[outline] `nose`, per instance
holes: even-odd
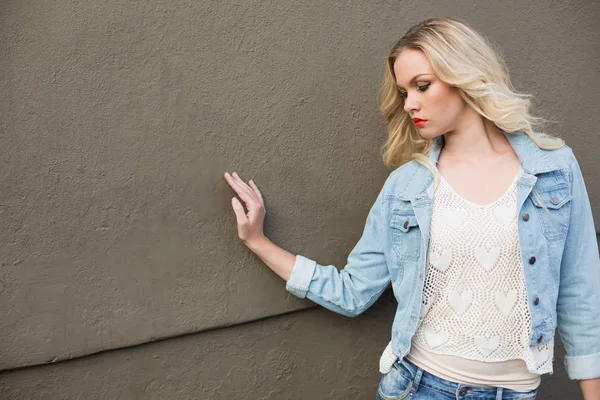
[[[404,110],[409,114],[410,114],[414,111],[418,111],[420,108],[420,104],[417,98],[418,96],[414,94],[410,96],[407,96],[404,100]]]

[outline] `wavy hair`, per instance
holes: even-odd
[[[433,167],[426,156],[429,152],[433,141],[421,137],[417,128],[404,110],[404,101],[397,86],[393,68],[396,59],[405,48],[421,50],[429,61],[436,76],[442,81],[457,88],[464,101],[486,119],[503,131],[508,133],[522,131],[529,136],[539,148],[549,150],[558,148],[564,145],[564,140],[546,134],[533,132],[534,127],[541,126],[550,120],[533,116],[529,111],[531,104],[529,99],[533,95],[517,93],[510,82],[507,68],[500,52],[495,50],[485,38],[464,23],[452,18],[444,17],[427,19],[412,27],[405,34],[393,47],[388,55],[383,84],[380,91],[380,111],[388,125],[388,138],[382,149],[384,163],[387,167],[395,168],[413,159],[425,164],[429,169]]]

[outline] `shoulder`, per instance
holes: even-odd
[[[556,169],[566,176],[567,176],[570,181],[580,178],[581,174],[579,163],[572,148],[566,144],[559,148],[554,150],[542,150],[549,159],[556,165]]]
[[[584,195],[587,190],[585,187],[582,171],[578,160],[574,153],[573,149],[569,146],[565,144],[565,145],[555,150],[543,150],[548,158],[549,158],[555,163],[558,171],[553,175],[555,180],[559,173],[563,178],[569,182],[570,190],[575,197]]]
[[[422,166],[420,163],[414,160],[412,160],[405,163],[391,172],[388,179],[395,180],[403,180],[412,177]]]
[[[383,191],[384,197],[388,199],[410,200],[423,191],[431,183],[432,177],[428,169],[420,163],[414,160],[411,160],[392,171],[389,175],[385,183]]]
[[[566,170],[570,170],[572,165],[576,160],[575,156],[571,147],[566,144],[557,149],[551,150],[546,150],[542,149],[546,156],[552,160],[560,169]]]

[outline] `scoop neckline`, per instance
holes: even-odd
[[[456,192],[452,186],[446,180],[440,172],[441,181],[444,185],[448,187],[452,193],[462,201],[475,207],[480,209],[487,208],[491,207],[498,203],[506,197],[521,176],[524,171],[521,165],[517,173],[510,184],[504,192],[495,200],[490,203],[486,204],[479,204],[472,201],[466,199]]]

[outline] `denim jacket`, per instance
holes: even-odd
[[[518,234],[529,306],[532,319],[530,346],[552,343],[557,325],[566,350],[565,365],[570,379],[590,379],[600,377],[600,262],[595,228],[590,203],[578,162],[567,145],[552,151],[542,150],[523,132],[504,133],[519,159],[524,172],[517,183]],[[434,188],[432,173],[420,163],[412,160],[390,173],[368,214],[362,236],[349,255],[345,267],[339,271],[332,265],[321,265],[305,257],[298,255],[285,289],[301,298],[306,298],[344,316],[357,316],[371,306],[390,284],[398,304],[391,332],[391,351],[397,357],[403,357],[408,353],[421,311]],[[435,163],[438,158],[443,137],[439,136],[429,157]]]

